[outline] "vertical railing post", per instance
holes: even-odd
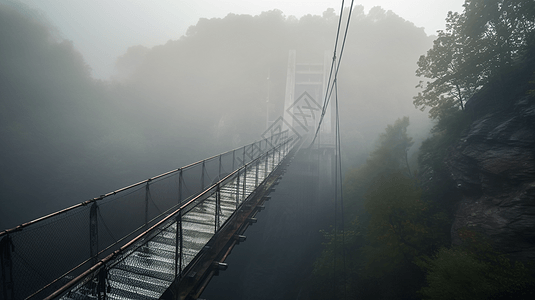
[[[221,179],[222,163],[222,156],[220,153],[219,158],[219,165],[218,176],[218,180],[219,182],[222,178]]]
[[[274,150],[273,153],[272,168],[272,172],[275,169],[276,163],[277,147],[276,147],[272,150]]]
[[[181,204],[183,195],[182,196],[183,184],[183,171],[181,168],[179,171],[178,194],[178,202],[179,206]]]
[[[279,164],[281,161],[281,152],[283,144],[280,144],[278,147],[278,160],[277,164]]]
[[[286,155],[288,155],[291,149],[290,146],[291,139],[287,139],[286,142]]]
[[[273,170],[277,164],[278,158],[278,144],[274,150],[273,158],[274,158],[273,165],[273,167],[274,165]]]
[[[175,279],[179,275],[181,275],[182,269],[182,251],[183,247],[182,228],[182,210],[179,210],[178,214],[176,218],[177,225],[175,237]],[[183,171],[181,168],[179,171],[178,204],[180,205],[182,201],[183,177]]]
[[[106,297],[107,291],[107,277],[108,273],[106,268],[104,267],[102,268],[101,268],[97,275],[97,284],[96,288],[97,296],[97,300],[103,300],[107,299],[107,295]]]
[[[220,186],[221,185],[217,184],[216,191],[216,196],[215,215],[215,223],[214,221],[215,228],[214,233],[217,233],[220,223]]]
[[[235,169],[235,148],[232,153],[232,171],[236,170]]]
[[[14,291],[13,272],[13,266],[12,261],[11,254],[14,249],[14,245],[8,233],[0,241],[0,260],[2,271],[1,269],[2,287],[3,294],[2,292],[3,299],[7,300],[11,300],[15,299]]]
[[[246,146],[244,146],[243,149],[243,157],[242,166],[246,165],[245,164],[245,158],[246,150]]]
[[[240,196],[239,190],[240,184],[240,171],[237,172],[236,187],[236,210],[239,206]]]
[[[276,164],[276,157],[278,148],[277,146],[272,150],[274,150],[273,153],[273,166],[272,171],[275,168]]]
[[[244,171],[243,186],[243,190],[242,201],[245,201],[246,199],[245,194],[246,196],[246,192],[247,176],[247,165],[244,166]]]
[[[267,150],[265,154],[265,162],[264,173],[264,177],[265,179],[268,175],[268,164],[269,150]]]
[[[205,170],[205,160],[202,161],[201,178],[201,189],[200,193],[201,192],[203,191],[205,186],[204,184],[205,184],[204,180]]]
[[[176,230],[175,239],[175,274],[175,278],[182,275],[183,252],[183,238],[182,215],[182,210],[179,210],[178,214],[176,217],[177,226]]]
[[[98,262],[98,224],[97,213],[98,207],[96,201],[91,205],[90,210],[90,248],[91,264],[94,265]]]
[[[275,153],[276,149],[274,148],[273,147],[272,158],[272,166],[271,170],[273,171],[275,167]]]
[[[276,149],[275,147],[274,158],[274,169],[278,164],[279,158],[278,153],[279,155],[278,149],[279,151],[279,145],[277,145]]]
[[[277,144],[277,149],[276,147],[274,152],[273,150],[273,168],[274,170],[276,166],[277,168],[277,163],[279,160],[279,147]]]
[[[255,189],[258,185],[259,179],[259,161],[257,158],[256,162],[255,179]]]
[[[148,179],[146,185],[145,204],[145,227],[148,227],[149,219],[149,203],[150,191],[149,187],[151,179]]]

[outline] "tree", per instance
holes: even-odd
[[[374,179],[381,175],[385,175],[395,172],[402,172],[410,176],[412,175],[409,167],[407,153],[413,144],[412,138],[407,135],[407,128],[409,125],[409,117],[405,117],[397,120],[391,125],[387,125],[385,132],[379,135],[376,148],[369,156],[365,164],[359,168],[350,169],[344,178],[344,197],[348,199],[350,211],[354,211],[350,218],[357,214],[362,215],[364,210],[363,203],[364,194]]]
[[[464,110],[464,104],[468,98],[476,92],[482,85],[481,80],[484,80],[479,75],[481,71],[481,65],[477,64],[473,58],[477,53],[478,45],[469,45],[473,48],[468,48],[468,41],[461,28],[466,21],[466,16],[456,13],[448,12],[446,31],[438,31],[438,37],[434,42],[433,48],[427,51],[427,55],[422,55],[418,62],[417,76],[433,79],[433,81],[422,81],[416,86],[423,89],[414,99],[414,104],[422,110],[430,106],[430,116],[435,119],[445,110],[454,107]]]
[[[425,223],[424,215],[428,209],[427,204],[420,200],[421,189],[416,186],[413,180],[400,173],[393,173],[379,178],[374,183],[366,195],[365,209],[370,215],[367,236],[369,245],[367,253],[368,267],[371,273],[383,274],[391,271],[400,265],[410,264],[415,256],[424,248],[423,241],[429,233],[428,227]]]
[[[425,256],[417,260],[417,264],[426,271],[427,285],[418,292],[425,299],[532,299],[534,295],[535,280],[526,266],[519,262],[512,261],[504,255],[493,250],[490,244],[481,241],[475,232],[466,230],[463,235],[472,241],[471,247],[462,247],[442,248],[431,258]]]
[[[411,174],[408,160],[407,153],[414,143],[411,138],[407,134],[407,127],[410,125],[408,116],[401,119],[397,119],[393,125],[387,125],[385,132],[379,136],[379,145],[376,149],[370,156],[370,160],[374,162],[383,165],[381,169],[402,170],[410,176]]]
[[[381,176],[372,184],[366,195],[365,209],[370,216],[367,228],[366,237],[366,244],[362,249],[363,263],[362,276],[369,280],[381,282],[380,286],[388,286],[389,292],[379,290],[383,298],[416,299],[416,292],[424,282],[424,274],[413,261],[422,255],[430,255],[447,240],[445,233],[440,229],[446,220],[444,213],[434,211],[433,204],[421,198],[422,191],[415,181],[402,173],[398,172]]]
[[[535,4],[529,0],[517,0],[513,1],[497,0],[465,0],[463,14],[449,12],[446,21],[446,29],[438,32],[438,36],[432,48],[426,54],[421,56],[418,62],[417,76],[428,78],[430,81],[421,81],[416,87],[422,89],[414,99],[413,104],[423,110],[429,106],[431,119],[441,118],[444,112],[453,108],[464,110],[464,103],[485,84],[494,78],[503,83],[503,73],[522,57],[534,42],[535,24]]]

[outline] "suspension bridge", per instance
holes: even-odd
[[[264,202],[270,199],[270,195],[297,154],[307,150],[299,150],[300,142],[285,132],[251,144],[148,179],[18,226],[0,233],[2,299],[197,299],[206,287],[211,278],[227,268],[225,261],[236,244],[245,241],[244,233],[250,225],[257,222],[256,214],[264,208]],[[323,149],[315,148],[318,160]]]
[[[332,179],[339,174],[334,165],[339,150],[335,145],[333,130],[335,118],[328,105],[320,105],[322,96],[329,93],[329,57],[326,53],[322,63],[298,63],[295,52],[290,50],[284,115],[269,124],[262,140],[165,173],[97,197],[43,217],[0,232],[0,296],[6,300],[32,299],[63,300],[94,299],[198,299],[214,275],[227,268],[227,259],[236,245],[245,241],[245,232],[250,225],[257,222],[256,216],[265,206],[276,186],[282,181],[287,168],[295,158],[300,162],[287,190],[285,202],[276,201],[284,196],[274,196],[278,207],[267,228],[279,228],[273,239],[282,241],[295,253],[279,255],[279,260],[293,259],[281,265],[295,264],[298,257],[306,255],[295,249],[306,246],[311,230],[317,233],[324,217],[318,215],[318,211],[325,210],[325,200],[336,184]],[[284,274],[285,270],[277,270],[277,274]]]

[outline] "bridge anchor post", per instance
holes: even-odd
[[[90,248],[91,264],[94,265],[98,262],[98,220],[97,216],[98,208],[96,201],[91,205],[90,212]]]
[[[8,233],[7,235],[0,240],[0,258],[2,277],[3,299],[8,300],[15,299],[14,292],[14,285],[12,273],[12,265],[11,252],[14,251],[14,245]]]

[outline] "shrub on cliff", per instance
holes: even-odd
[[[522,264],[518,262],[512,262],[506,257],[497,253],[475,252],[459,247],[450,248],[442,248],[431,258],[422,259],[418,263],[426,272],[427,286],[419,291],[423,298],[436,300],[449,299],[533,299],[534,295],[535,282],[528,269]]]

